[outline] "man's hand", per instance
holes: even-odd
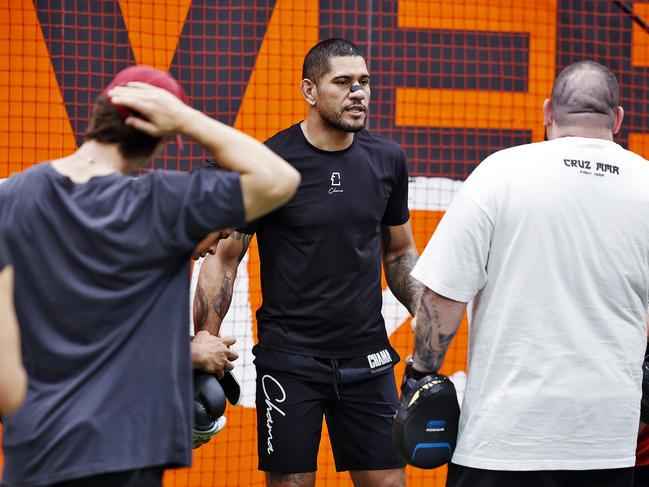
[[[197,369],[209,374],[213,374],[222,379],[225,371],[231,371],[234,367],[231,362],[238,358],[238,354],[228,348],[235,343],[236,339],[232,336],[224,337],[219,337],[212,335],[204,329],[196,334],[191,343],[192,364],[194,369]]]
[[[196,111],[184,103],[173,94],[163,89],[141,82],[130,82],[126,85],[113,87],[107,94],[113,104],[127,107],[141,115],[141,118],[135,114],[126,118],[125,123],[143,132],[156,137],[161,137],[182,133],[187,121]]]
[[[408,356],[405,360],[406,366],[401,386],[402,400],[412,391],[418,381],[428,376],[433,376],[438,373],[435,371],[426,371],[415,368],[412,357]]]

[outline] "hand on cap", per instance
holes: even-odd
[[[225,371],[231,371],[235,366],[230,362],[238,359],[238,354],[228,348],[235,343],[236,339],[232,336],[224,337],[219,337],[212,335],[205,330],[201,330],[195,336],[191,343],[192,364],[194,368],[210,374],[214,374],[221,378],[223,377]]]
[[[138,113],[127,116],[125,123],[141,131],[153,136],[160,137],[177,134],[181,131],[185,117],[194,110],[174,95],[163,89],[141,82],[130,82],[126,85],[117,86],[106,92],[112,103],[116,105],[122,105]],[[142,117],[136,116],[141,113]]]

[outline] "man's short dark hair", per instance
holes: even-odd
[[[594,61],[586,60],[571,64],[562,70],[555,80],[552,92],[553,113],[558,125],[569,125],[578,121],[579,116],[597,114],[607,116],[611,127],[613,126],[615,113],[619,103],[619,87],[616,77],[608,68]]]
[[[321,78],[329,72],[330,68],[330,58],[335,57],[355,56],[364,57],[362,52],[353,42],[340,38],[331,38],[320,42],[310,49],[305,57],[303,65],[302,78],[310,80],[317,85]]]
[[[117,144],[120,154],[127,159],[137,159],[151,156],[162,139],[147,134],[125,124],[124,119],[105,96],[100,96],[95,104],[88,129],[84,136],[84,140],[93,140],[106,144]]]

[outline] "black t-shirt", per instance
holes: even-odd
[[[153,171],[136,179],[117,174],[96,177],[77,185],[46,162],[17,175],[0,185],[0,235],[4,234],[15,271],[15,301],[29,386],[25,404],[4,422],[3,443],[5,457],[3,481],[9,486],[47,484],[96,474],[155,466],[189,466],[191,459],[191,364],[189,338],[189,260],[194,247],[209,231],[239,225],[245,222],[239,175],[217,171],[185,173]]]
[[[256,233],[259,247],[263,304],[257,312],[259,346],[281,351],[324,357],[349,357],[371,352],[388,344],[382,309],[380,225],[394,226],[406,223],[409,218],[407,203],[408,180],[405,156],[396,143],[364,131],[356,133],[353,144],[345,150],[332,152],[320,150],[309,144],[298,123],[277,134],[266,142],[267,146],[295,167],[301,174],[302,182],[295,196],[284,206],[250,225],[239,230],[245,233]]]
[[[4,269],[6,266],[10,264],[9,256],[6,249],[6,245],[3,237],[0,234],[0,271]]]

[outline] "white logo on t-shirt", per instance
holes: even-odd
[[[331,178],[331,186],[329,190],[329,194],[337,193],[341,193],[344,191],[341,189],[336,188],[341,186],[341,176],[340,172],[332,172]]]

